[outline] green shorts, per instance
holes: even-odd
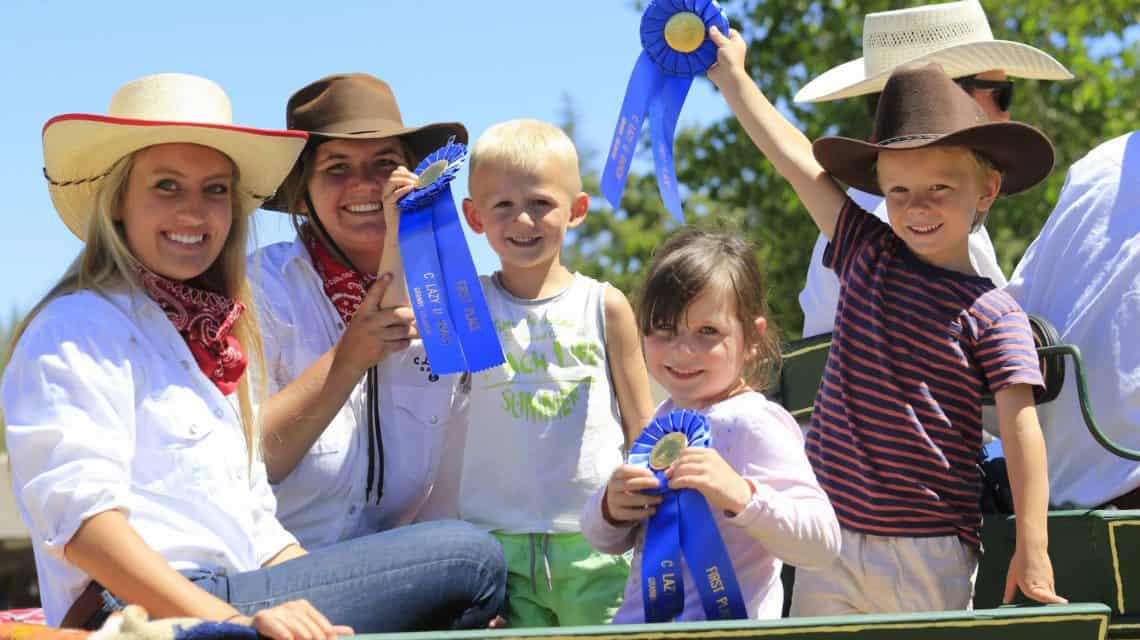
[[[625,558],[595,551],[580,533],[554,534],[493,534],[502,544],[508,569],[506,618],[510,627],[573,626],[609,624],[621,603],[629,572],[629,561]]]

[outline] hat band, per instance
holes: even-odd
[[[929,140],[939,138],[946,134],[911,134],[913,135],[899,136],[890,138],[874,143],[883,146],[888,146],[890,145],[913,140]]]
[[[71,186],[93,182],[100,180],[108,176],[113,171],[114,167],[113,165],[112,168],[102,174],[87,178],[83,178],[69,181],[57,181],[51,178],[47,171],[45,166],[42,171],[44,177],[50,185],[57,187]]]
[[[102,174],[87,178],[83,178],[69,181],[57,181],[51,178],[45,166],[42,171],[44,177],[51,186],[58,187],[63,187],[81,185],[96,182],[105,178],[114,170],[113,168]],[[243,192],[247,197],[258,200],[264,201],[270,198],[272,194],[268,195],[261,195],[244,189]]]

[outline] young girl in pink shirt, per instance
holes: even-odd
[[[763,281],[752,250],[744,241],[727,234],[683,230],[661,246],[648,273],[637,315],[649,372],[671,395],[656,413],[660,417],[676,409],[691,409],[705,416],[709,424],[712,446],[686,448],[664,473],[671,489],[696,489],[707,499],[734,569],[749,618],[780,618],[783,596],[780,574],[783,560],[805,568],[830,564],[839,552],[839,529],[836,517],[805,456],[803,436],[791,415],[759,393],[768,385],[780,361],[777,332],[770,322]],[[598,550],[618,554],[634,548],[634,558],[623,604],[613,620],[618,623],[644,622],[640,574],[646,522],[662,499],[642,492],[660,485],[649,469],[627,464],[615,469],[606,487],[585,506],[581,521],[583,534]],[[706,617],[696,588],[687,588],[681,620],[702,620]],[[687,567],[683,569],[683,584],[696,585]]]

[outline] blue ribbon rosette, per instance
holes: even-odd
[[[433,373],[440,374],[480,371],[503,363],[505,359],[460,222],[449,185],[467,157],[467,146],[452,140],[425,158],[416,168],[419,179],[416,188],[398,201],[401,213],[398,237],[410,299]]]
[[[717,59],[716,45],[707,37],[708,28],[715,25],[723,33],[728,34],[728,20],[716,0],[651,0],[643,15],[640,28],[643,51],[637,61],[630,78],[601,180],[601,192],[614,208],[618,208],[640,131],[648,113],[651,142],[659,190],[666,209],[683,224],[684,218],[674,165],[673,146],[675,131],[680,112],[695,75],[705,72]]]
[[[697,587],[707,620],[747,618],[747,612],[732,564],[706,499],[697,490],[669,488],[664,472],[686,447],[708,447],[711,443],[709,424],[704,416],[692,410],[675,410],[650,422],[633,444],[628,459],[629,464],[644,466],[652,471],[660,483],[660,487],[647,493],[660,494],[663,500],[648,521],[643,549],[641,573],[645,622],[671,622],[683,613],[684,605],[684,585],[681,561],[682,554]]]

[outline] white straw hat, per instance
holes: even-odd
[[[107,114],[64,114],[48,120],[43,129],[44,170],[53,204],[66,226],[82,240],[100,184],[120,159],[140,149],[163,143],[193,143],[213,148],[229,157],[236,165],[239,175],[236,196],[244,213],[252,213],[272,194],[290,170],[305,144],[307,134],[297,131],[253,129],[233,125],[230,101],[222,89],[212,81],[193,75],[168,73],[144,77],[127,83],[114,94]]]
[[[983,9],[977,0],[962,1],[866,14],[863,33],[863,57],[832,68],[806,84],[795,96],[794,102],[820,102],[880,92],[894,68],[911,63],[938,63],[952,79],[992,70],[1003,70],[1010,76],[1033,79],[1066,80],[1074,77],[1064,66],[1048,54],[1034,47],[1020,43],[994,39]]]

